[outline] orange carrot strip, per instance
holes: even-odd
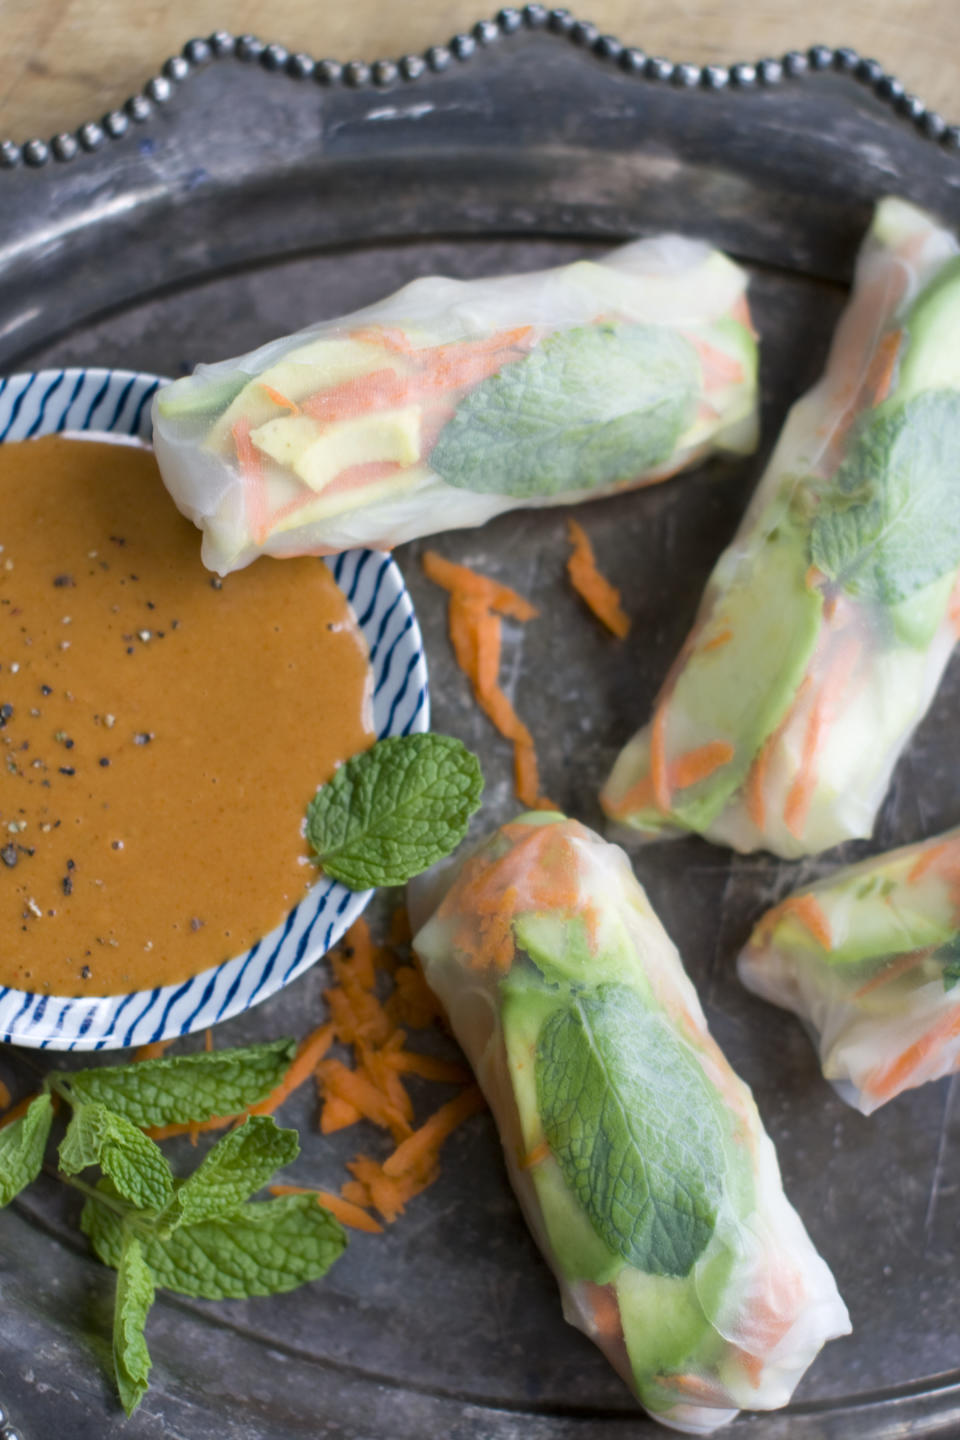
[[[670,809],[671,793],[665,745],[666,705],[663,701],[657,705],[651,726],[649,762],[650,774],[655,802],[658,808],[665,813]]]
[[[630,630],[630,620],[620,605],[620,593],[597,568],[593,548],[582,526],[571,518],[568,522],[568,532],[573,551],[567,562],[567,569],[572,585],[596,617],[618,638],[624,638]]]
[[[527,621],[538,617],[539,611],[519,594],[508,587],[490,579],[465,566],[449,561],[436,552],[429,550],[422,555],[422,563],[425,574],[435,583],[451,592],[459,592],[475,596],[500,613],[522,621]]]
[[[266,483],[259,452],[251,440],[251,425],[248,419],[242,418],[235,422],[231,431],[244,482],[244,495],[249,529],[256,543],[261,544],[268,534],[269,524]]]
[[[440,1147],[453,1130],[471,1116],[484,1108],[486,1103],[478,1086],[473,1085],[438,1109],[423,1125],[399,1145],[383,1164],[384,1173],[392,1178],[421,1170],[426,1161],[435,1160]]]
[[[402,1139],[410,1135],[411,1127],[400,1111],[391,1103],[384,1096],[365,1074],[351,1070],[338,1059],[324,1060],[319,1067],[319,1073],[326,1092],[336,1095],[355,1107],[363,1117],[383,1128],[389,1130],[395,1139]]]
[[[783,915],[792,914],[813,936],[826,952],[832,949],[832,936],[828,920],[817,899],[811,894],[787,897],[779,908],[779,913]]]
[[[927,846],[921,853],[910,870],[907,877],[908,883],[912,884],[919,880],[932,866],[953,848],[957,842],[948,840]]]
[[[347,1164],[347,1169],[366,1187],[372,1203],[388,1223],[392,1223],[404,1210],[406,1203],[430,1185],[437,1176],[437,1170],[420,1178],[412,1176],[392,1177],[385,1174],[382,1166],[368,1157],[360,1155]]]
[[[316,1196],[317,1204],[329,1211],[333,1216],[346,1226],[371,1233],[382,1233],[383,1227],[362,1208],[331,1192],[287,1184],[277,1184],[268,1187],[271,1194],[277,1196],[304,1194]]]
[[[860,999],[914,969],[932,954],[935,947],[930,946],[903,953],[890,959],[876,975],[854,992],[852,999]]]
[[[910,1086],[911,1077],[938,1048],[948,1043],[960,1033],[960,1006],[953,1005],[947,1013],[922,1036],[905,1049],[899,1057],[889,1065],[872,1070],[863,1083],[864,1092],[880,1102],[889,1100]]]
[[[743,378],[743,367],[740,361],[720,348],[711,344],[695,333],[683,332],[684,336],[695,348],[700,361],[704,387],[708,391],[740,382]]]
[[[292,414],[300,414],[300,405],[293,401],[271,386],[261,381],[259,383],[260,387],[274,404],[280,407],[289,409]]]
[[[875,406],[881,404],[888,396],[891,386],[904,333],[900,329],[887,332],[878,343],[868,368],[863,387],[868,404]]]
[[[408,944],[412,938],[412,933],[409,915],[405,905],[399,903],[391,913],[388,942],[392,946],[399,946]]]
[[[669,766],[670,781],[674,789],[685,789],[707,778],[717,770],[730,763],[735,754],[735,749],[729,742],[716,740],[706,743],[680,757]]]
[[[151,1138],[158,1141],[189,1134],[193,1140],[200,1134],[217,1130],[241,1122],[245,1117],[246,1112],[227,1116],[214,1116],[203,1122],[174,1123],[164,1126],[147,1127],[144,1132]]]
[[[206,1052],[209,1053],[213,1051],[214,1045],[212,1029],[208,1027],[204,1033],[204,1047]]]
[[[328,1023],[317,1028],[301,1041],[291,1064],[279,1086],[266,1098],[249,1108],[247,1113],[251,1115],[272,1115],[287,1098],[315,1072],[334,1039],[334,1026]]]
[[[534,1148],[523,1157],[521,1164],[521,1168],[526,1169],[532,1168],[540,1164],[550,1156],[551,1150],[547,1141],[543,1140],[537,1144]]]
[[[412,1101],[397,1071],[386,1064],[383,1054],[370,1046],[360,1041],[359,1049],[361,1070],[379,1091],[386,1101],[400,1113],[409,1125],[413,1120],[413,1106]]]
[[[424,1079],[441,1083],[465,1084],[471,1081],[471,1072],[462,1065],[429,1055],[403,1050],[398,1050],[385,1056],[385,1063],[399,1072],[412,1074]]]
[[[714,651],[728,644],[733,638],[733,631],[728,627],[719,632],[708,641],[701,646],[701,651],[705,653]]]
[[[442,1013],[437,1000],[427,985],[418,967],[413,965],[400,965],[394,975],[395,990],[386,1003],[387,1014],[397,1023],[407,1025],[414,1029],[425,1029]]]
[[[157,1059],[162,1057],[174,1041],[169,1039],[150,1042],[141,1046],[135,1050],[133,1058],[134,1063]]]
[[[610,1339],[622,1336],[622,1324],[617,1295],[614,1285],[598,1285],[591,1282],[583,1282],[584,1296],[589,1301],[595,1328],[598,1334]]]
[[[341,1187],[341,1197],[362,1208],[368,1208],[372,1203],[369,1192],[365,1184],[356,1179],[344,1183]]]
[[[825,733],[833,717],[833,709],[850,677],[860,651],[860,645],[855,637],[850,637],[848,643],[841,648],[822,680],[809,715],[798,772],[787,794],[784,811],[784,822],[793,835],[800,837],[818,784],[815,763]]]
[[[12,1100],[12,1096],[10,1090],[4,1082],[0,1079],[0,1110],[5,1110],[10,1107]]]
[[[363,1117],[357,1108],[337,1095],[327,1095],[324,1100],[320,1118],[320,1129],[322,1134],[331,1134],[355,1124]]]

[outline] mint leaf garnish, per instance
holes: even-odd
[[[960,394],[953,390],[927,390],[894,409],[879,409],[866,416],[829,490],[823,494],[813,522],[810,545],[811,562],[853,595],[893,606],[960,565]]]
[[[127,1416],[132,1415],[148,1389],[151,1361],[144,1334],[147,1317],[155,1297],[155,1288],[150,1270],[143,1257],[142,1247],[137,1239],[128,1235],[125,1239],[118,1269],[115,1304],[113,1343],[114,1366],[119,1395]]]
[[[96,1100],[143,1128],[205,1121],[216,1115],[238,1115],[270,1094],[279,1083],[294,1057],[295,1041],[286,1039],[275,1042],[159,1059],[59,1074],[57,1086],[75,1102]]]
[[[45,1093],[33,1100],[26,1113],[0,1130],[0,1207],[5,1206],[39,1174],[53,1118],[53,1107],[51,1097]]]
[[[698,357],[692,344],[673,330],[659,326],[606,322],[565,330],[552,335],[522,360],[510,363],[463,398],[439,436],[430,455],[430,465],[448,484],[471,490],[527,497],[586,491],[635,478],[668,458],[682,432],[693,420],[701,383]]]
[[[464,837],[470,817],[478,808],[484,783],[477,758],[455,738],[431,733],[381,739],[371,749],[347,761],[319,791],[308,807],[306,835],[326,874],[354,890],[401,884],[451,853]]]
[[[188,1224],[230,1214],[267,1183],[276,1171],[291,1163],[299,1153],[298,1135],[295,1130],[279,1128],[272,1117],[253,1116],[237,1129],[224,1137],[208,1154],[200,1166],[177,1190],[176,1210],[183,1223]]]
[[[60,1169],[71,1176],[90,1166],[98,1165],[113,1182],[119,1195],[141,1209],[163,1209],[173,1197],[173,1176],[168,1162],[157,1144],[146,1136],[133,1122],[98,1102],[90,1102],[76,1106],[65,1137],[59,1148]]]
[[[157,1232],[141,1237],[144,1257],[158,1286],[189,1296],[210,1299],[238,1299],[286,1292],[325,1274],[347,1245],[341,1225],[309,1195],[295,1195],[262,1202],[248,1202],[227,1216],[179,1227],[162,1238]],[[80,1222],[100,1259],[115,1269],[122,1260],[125,1223],[99,1199],[89,1199]]]
[[[546,1138],[566,1180],[599,1235],[613,1252],[648,1275],[687,1276],[713,1235],[722,1198],[725,1167],[724,1139],[711,1088],[696,1058],[672,1032],[666,1020],[648,1010],[629,986],[607,983],[588,996],[575,997],[546,1021],[538,1042],[535,1063],[537,1098]]]

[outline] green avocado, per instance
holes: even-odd
[[[944,265],[933,281],[924,288],[912,306],[905,320],[906,346],[901,359],[895,393],[898,401],[905,401],[922,391],[930,389],[960,389],[960,255]]]
[[[906,881],[916,857],[910,854],[869,870],[857,867],[842,879],[814,892],[835,943],[826,954],[811,933],[788,912],[780,923],[779,930],[789,927],[789,943],[792,950],[807,949],[830,968],[863,967],[870,974],[878,959],[928,947],[942,945],[955,935],[957,928],[949,893],[945,888],[939,906],[935,886],[912,887]]]
[[[787,517],[764,538],[740,577],[723,591],[668,702],[668,731],[674,757],[718,740],[734,746],[733,758],[697,784],[673,792],[671,806],[675,819],[691,830],[706,831],[745,780],[759,749],[787,714],[812,657],[820,633],[823,599],[820,591],[805,584],[809,564],[806,538]]]

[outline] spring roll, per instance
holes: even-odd
[[[960,833],[959,828],[943,836],[871,858],[793,894],[761,918],[738,962],[738,974],[748,989],[800,1016],[813,1037],[824,1075],[846,1101],[867,1115],[902,1092],[960,1069]]]
[[[815,853],[851,837],[869,836],[895,763],[934,695],[957,637],[960,608],[960,265],[955,237],[927,215],[896,199],[881,201],[857,263],[853,296],[838,326],[823,379],[793,407],[740,529],[710,576],[695,623],[658,696],[651,721],[622,750],[602,794],[605,811],[647,837],[692,830],[744,852],[764,848],[788,858]]]
[[[385,548],[435,531],[477,525],[510,508],[568,503],[663,479],[718,449],[748,453],[756,446],[756,345],[746,298],[747,274],[721,253],[700,242],[669,236],[629,243],[600,262],[582,261],[539,273],[465,281],[437,277],[417,279],[386,300],[341,319],[321,323],[235,359],[204,366],[159,392],[153,408],[154,444],[163,479],[179,508],[203,530],[203,562],[223,575],[260,555],[330,554],[355,546]]]
[[[733,1418],[739,1408],[768,1409],[782,1406],[826,1340],[849,1332],[848,1316],[831,1273],[783,1192],[776,1156],[747,1087],[738,1079],[709,1034],[697,995],[622,850],[557,813],[535,812],[500,828],[459,870],[441,893],[413,895],[416,952],[489,1101],[502,1139],[509,1175],[535,1239],[559,1281],[566,1319],[596,1342],[652,1416],[673,1428],[702,1435]]]

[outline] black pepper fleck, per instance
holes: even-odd
[[[70,766],[61,766],[59,769],[59,773],[69,776],[74,776],[76,772],[74,767]]]
[[[92,971],[89,965],[84,965],[81,969],[80,974],[81,978],[85,980],[92,978]]]
[[[213,589],[220,590],[223,588],[223,583],[220,577],[215,576],[211,578],[210,584]]]
[[[14,713],[14,708],[10,703],[0,704],[0,728],[5,727],[7,721],[13,717]]]
[[[150,743],[154,737],[153,732],[137,732],[134,736],[134,744],[140,746]]]
[[[41,692],[44,696],[48,696],[52,694],[52,688],[44,683],[40,688]]]
[[[99,765],[102,767],[107,767],[111,764],[109,757],[99,757]]]
[[[190,929],[195,932],[202,928],[204,921],[198,917],[195,916],[190,919]]]
[[[3,847],[0,851],[0,859],[7,867],[12,868],[17,864],[18,858],[18,854],[17,847],[11,843]]]
[[[73,881],[69,874],[62,878],[61,883],[61,887],[64,895],[69,896],[73,890]]]
[[[72,576],[68,574],[60,574],[54,578],[53,585],[58,588],[74,587],[75,582]]]

